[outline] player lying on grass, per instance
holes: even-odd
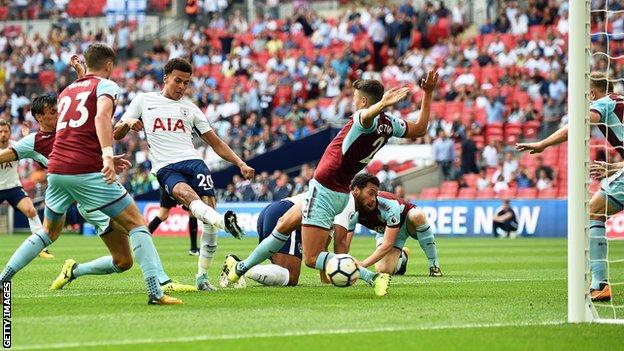
[[[14,143],[10,149],[0,151],[0,163],[9,162],[24,159],[32,159],[47,169],[48,160],[55,138],[55,130],[58,118],[57,97],[53,93],[36,97],[31,104],[31,112],[39,124],[40,130],[29,135]],[[121,264],[123,258],[116,255],[101,257],[93,261],[79,264],[73,259],[66,260],[61,273],[52,284],[50,290],[60,289],[69,282],[83,275],[95,275],[115,273],[116,272],[100,268],[100,263],[112,261],[117,263],[118,267],[131,268],[127,265]],[[117,231],[127,235],[123,228],[100,211],[87,212],[79,203],[77,207],[82,217],[94,227],[96,234],[101,237],[113,231]],[[178,283],[169,278],[162,267],[162,263],[158,259],[158,280],[163,290],[167,293],[175,292],[198,291],[195,287]],[[130,163],[118,156],[115,160],[117,172],[122,172]],[[84,74],[77,61],[78,57],[72,57],[72,66],[78,65],[76,69],[81,78]]]
[[[279,249],[272,254],[269,259],[272,264],[254,266],[250,269],[233,285],[238,288],[246,286],[245,278],[251,279],[261,284],[269,286],[296,286],[299,280],[302,258],[301,227],[301,207],[306,194],[300,194],[295,196],[271,203],[264,208],[259,215],[257,222],[257,230],[260,244],[270,236],[275,229],[282,233],[291,233],[288,241]],[[222,273],[220,277],[220,283],[222,287],[226,287],[228,283],[226,275]],[[345,249],[335,245],[334,249],[335,253],[346,253]],[[320,275],[322,283],[331,283],[322,271]],[[337,239],[334,243],[347,242],[343,239]]]
[[[325,251],[335,216],[342,212],[346,206],[349,198],[350,184],[354,176],[364,168],[391,137],[412,138],[424,135],[427,130],[432,93],[437,83],[438,73],[432,69],[420,83],[425,93],[423,98],[420,117],[417,122],[408,122],[384,112],[386,108],[395,104],[407,96],[408,88],[393,88],[385,92],[382,84],[375,80],[359,80],[354,83],[354,104],[356,111],[349,121],[327,147],[317,167],[302,209],[302,233],[303,255],[305,263],[308,267],[324,271],[326,262],[335,254]],[[222,270],[229,283],[234,283],[252,267],[265,260],[282,247],[290,239],[288,234],[275,231],[266,239],[244,261],[239,261],[233,256],[227,256]],[[375,273],[360,266],[360,278],[374,287],[375,295],[386,296],[391,277],[385,273]]]
[[[160,190],[160,206],[158,214],[151,220],[148,226],[150,233],[154,233],[161,223],[167,220],[169,216],[170,210],[178,205],[178,202],[162,188]],[[190,243],[191,246],[188,253],[193,256],[199,256],[199,250],[197,245],[198,220],[189,213],[189,224],[188,222]]]
[[[33,234],[44,229],[32,201],[23,189],[19,177],[17,169],[18,163],[14,158],[8,157],[0,158],[0,204],[7,200],[9,205],[23,213],[28,219],[30,229]],[[15,142],[10,140],[11,132],[10,126],[5,120],[0,120],[0,154],[13,155],[12,148]],[[39,253],[39,257],[46,258],[53,258],[48,249],[44,249]]]
[[[624,163],[609,165],[609,173],[618,170],[607,180],[602,182],[601,188],[592,197],[589,203],[589,210],[590,262],[592,277],[590,293],[592,301],[609,301],[611,297],[611,289],[607,279],[607,254],[608,246],[605,227],[605,220],[624,209]],[[590,123],[596,125],[619,154],[624,158],[624,126],[622,122],[624,115],[624,96],[610,93],[614,87],[604,74],[595,72],[590,75],[590,97],[593,102],[590,106],[589,115]],[[516,144],[519,151],[528,151],[532,154],[541,152],[548,147],[562,143],[568,140],[568,125],[566,125],[540,142]],[[594,165],[593,172],[597,174],[599,169],[605,166],[599,163]]]
[[[111,119],[119,89],[117,84],[108,79],[112,72],[116,54],[106,44],[96,43],[90,45],[85,52],[87,74],[66,87],[59,97],[59,115],[53,147],[48,159],[48,186],[45,199],[46,205],[44,230],[30,236],[15,252],[0,275],[0,281],[10,281],[17,272],[23,268],[43,249],[58,239],[64,226],[66,209],[76,201],[86,212],[101,211],[121,226],[125,233],[113,231],[101,237],[112,254],[104,259],[91,262],[90,269],[105,272],[119,272],[130,268],[134,256],[141,267],[148,294],[148,304],[182,304],[181,300],[169,296],[163,293],[157,278],[159,258],[142,216],[132,198],[115,179],[118,157],[113,156]]]
[[[192,132],[196,133],[223,159],[239,167],[242,174],[247,180],[253,178],[255,171],[239,158],[226,143],[222,141],[211,127],[202,111],[193,103],[184,97],[185,91],[190,83],[193,69],[189,62],[181,58],[173,58],[164,66],[164,88],[159,92],[139,93],[132,101],[115,128],[114,135],[117,140],[121,139],[131,130],[137,131],[145,130],[153,165],[152,171],[156,176],[162,188],[182,205],[189,209],[193,216],[204,223],[196,280],[197,289],[206,291],[217,290],[209,281],[207,273],[217,249],[217,231],[222,228],[240,240],[245,233],[239,226],[234,212],[228,211],[222,216],[216,210],[216,199],[210,170],[197,153],[192,142]]]
[[[364,173],[357,174],[351,184],[352,199],[342,213],[336,218],[336,236],[349,238],[347,248],[350,244],[350,239],[357,223],[377,232],[376,238],[377,248],[369,257],[359,262],[359,266],[368,267],[374,265],[376,272],[392,274],[404,274],[407,266],[408,254],[403,250],[406,240],[411,237],[419,241],[421,247],[427,258],[429,266],[429,275],[433,277],[443,276],[439,265],[433,229],[427,221],[425,214],[414,205],[388,192],[379,192],[380,183],[377,177]],[[348,230],[350,235],[340,234]]]

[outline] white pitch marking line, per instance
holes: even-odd
[[[117,346],[147,344],[157,344],[178,343],[202,341],[229,340],[235,340],[257,338],[288,337],[313,336],[316,335],[334,335],[379,332],[422,331],[459,329],[513,327],[536,326],[559,325],[566,323],[562,320],[552,320],[554,321],[534,322],[506,323],[450,325],[401,326],[372,328],[350,329],[326,330],[314,330],[290,332],[262,333],[254,333],[231,335],[211,335],[190,336],[167,338],[146,338],[84,342],[41,344],[37,344],[11,347],[15,350],[61,349],[70,348],[81,348],[107,346]]]

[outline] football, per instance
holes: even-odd
[[[326,272],[334,286],[345,287],[354,285],[358,281],[360,274],[355,259],[351,256],[347,254],[337,254],[328,261],[326,265]]]

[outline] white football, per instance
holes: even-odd
[[[347,254],[337,254],[328,261],[325,266],[326,272],[333,284],[334,285],[340,287],[345,287],[353,285],[356,283],[360,276],[356,261],[353,257]]]

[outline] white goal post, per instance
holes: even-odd
[[[569,117],[568,148],[568,217],[567,221],[568,233],[568,321],[571,323],[588,322],[593,320],[595,316],[591,309],[591,304],[589,299],[588,280],[587,272],[589,271],[588,248],[589,244],[587,226],[589,218],[588,213],[588,193],[587,188],[589,177],[588,167],[589,153],[589,128],[587,120],[588,104],[587,94],[588,90],[590,28],[590,1],[582,0],[570,0],[569,23],[568,95]]]

